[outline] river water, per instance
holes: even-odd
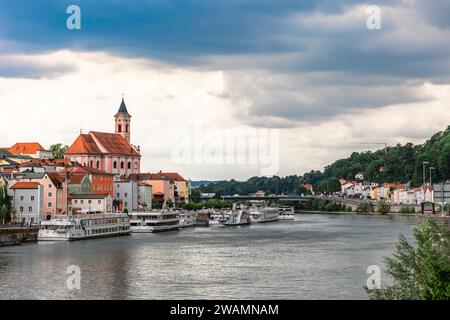
[[[416,217],[393,217],[375,216],[299,214],[293,222],[280,222],[228,228],[193,228],[161,234],[134,234],[130,236],[63,243],[42,243],[0,248],[0,299],[368,299],[363,287],[367,278],[366,270],[369,265],[380,265],[383,272],[382,256],[391,255],[399,232],[412,239],[412,229],[419,223]],[[79,266],[81,273],[80,289],[68,289],[66,282],[68,277],[67,268],[72,265]]]

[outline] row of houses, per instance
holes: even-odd
[[[62,215],[75,212],[108,212],[148,210],[157,202],[161,205],[176,205],[189,200],[190,190],[190,182],[176,172],[140,173],[140,147],[131,144],[131,117],[122,98],[119,110],[114,116],[115,133],[95,132],[91,131],[87,135],[81,132],[66,152],[63,159],[52,160],[54,154],[37,143],[17,143],[7,148],[0,148],[0,185],[6,186],[16,220],[26,223],[36,223],[43,219],[48,219],[54,215]]]
[[[426,185],[415,188],[412,188],[405,184],[399,183],[385,183],[381,184],[359,180],[348,181],[344,179],[340,179],[341,190],[340,195],[347,197],[368,199],[376,201],[385,201],[392,204],[419,205],[424,202],[433,202],[433,191],[431,185]]]

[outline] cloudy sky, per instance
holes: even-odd
[[[386,1],[244,0],[208,1],[201,0],[81,1],[42,0],[36,1],[0,1],[0,100],[1,106],[0,147],[10,146],[17,141],[38,141],[46,147],[58,142],[70,145],[80,131],[113,131],[113,119],[123,93],[132,119],[132,143],[142,148],[142,171],[178,171],[188,179],[243,179],[262,174],[301,174],[312,169],[319,169],[339,158],[348,156],[352,151],[382,148],[375,143],[395,144],[408,142],[423,143],[431,134],[450,125],[450,1],[434,0],[432,6],[426,0],[396,0]],[[81,10],[81,30],[69,30],[66,25],[68,5],[77,4]],[[373,11],[366,11],[369,5],[380,6],[381,29],[368,30],[367,21]]]

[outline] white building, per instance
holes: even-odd
[[[28,182],[20,181],[12,185],[10,189],[11,200],[12,206],[15,210],[16,214],[16,219],[23,223],[28,224],[35,224],[40,222],[42,218],[43,210],[43,187],[37,182]]]
[[[136,211],[138,210],[139,196],[138,182],[134,181],[114,181],[114,199],[117,200],[122,201],[123,207],[123,211],[125,208],[129,212]]]
[[[146,211],[146,210],[150,210],[152,207],[152,186],[149,184],[140,182],[138,185],[139,192],[138,209]]]
[[[103,213],[112,213],[112,197],[108,194],[74,194],[69,196],[69,212],[76,213],[96,212]]]

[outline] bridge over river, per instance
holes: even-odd
[[[308,202],[313,200],[317,198],[325,200],[332,202],[344,204],[351,207],[355,211],[361,202],[368,202],[372,203],[375,212],[377,209],[377,201],[362,199],[354,199],[344,198],[337,196],[318,195],[296,196],[277,195],[265,196],[240,196],[234,195],[232,196],[222,196],[223,200],[237,201],[258,200],[272,201],[279,200],[283,200],[300,202]],[[391,205],[391,210],[395,212],[399,210],[401,206],[395,205]]]

